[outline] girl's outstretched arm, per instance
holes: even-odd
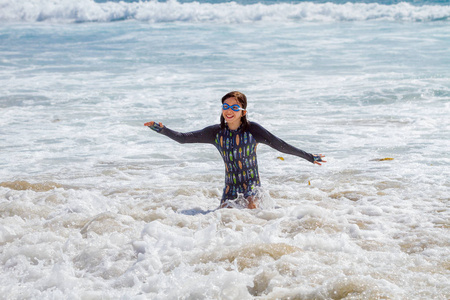
[[[297,156],[309,161],[312,163],[319,165],[327,161],[322,160],[323,155],[321,154],[318,155],[309,153],[293,146],[280,139],[268,131],[257,123],[251,122],[250,132],[252,133],[258,143],[262,143],[267,145],[283,153]]]
[[[214,144],[216,134],[220,128],[220,125],[215,125],[209,126],[201,130],[190,132],[184,133],[175,131],[168,128],[161,123],[157,123],[153,121],[143,124],[153,130],[170,138],[180,143],[207,143]]]

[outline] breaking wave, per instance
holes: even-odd
[[[392,5],[386,5],[374,3],[347,3],[343,4],[303,2],[299,3],[255,4],[245,5],[234,2],[212,4],[195,2],[183,3],[172,0],[166,2],[150,1],[125,3],[127,2],[111,2],[97,3],[93,0],[56,0],[52,1],[42,0],[17,1],[13,0],[0,0],[0,22],[104,22],[128,20],[156,23],[173,22],[208,23],[242,23],[267,21],[268,22],[336,22],[382,20],[408,22],[421,22],[444,21],[450,20],[450,6],[432,5],[415,6],[404,2]]]

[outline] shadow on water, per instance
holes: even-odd
[[[201,214],[202,215],[206,215],[217,210],[218,209],[210,210],[206,210],[206,211],[199,208],[194,208],[192,209],[182,210],[178,212],[185,215],[189,215],[193,216]]]

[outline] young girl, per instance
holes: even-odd
[[[248,121],[246,116],[247,100],[245,95],[239,92],[235,91],[227,94],[222,98],[222,107],[221,124],[213,125],[198,131],[182,133],[171,130],[160,123],[156,123],[153,121],[143,124],[157,132],[163,134],[180,143],[209,143],[214,145],[219,151],[224,161],[226,170],[225,179],[225,184],[221,201],[221,207],[230,207],[228,201],[237,199],[241,193],[248,203],[248,208],[253,209],[257,207],[256,191],[260,184],[256,154],[256,147],[259,142],[268,145],[277,150],[284,153],[298,156],[307,160],[315,164],[321,165],[323,155],[317,155],[311,154],[290,145],[273,135],[257,123]]]

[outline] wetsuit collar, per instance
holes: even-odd
[[[238,128],[234,130],[229,128],[227,123],[226,125],[228,129],[229,130],[233,132],[235,132],[240,131],[242,127],[242,122]]]

